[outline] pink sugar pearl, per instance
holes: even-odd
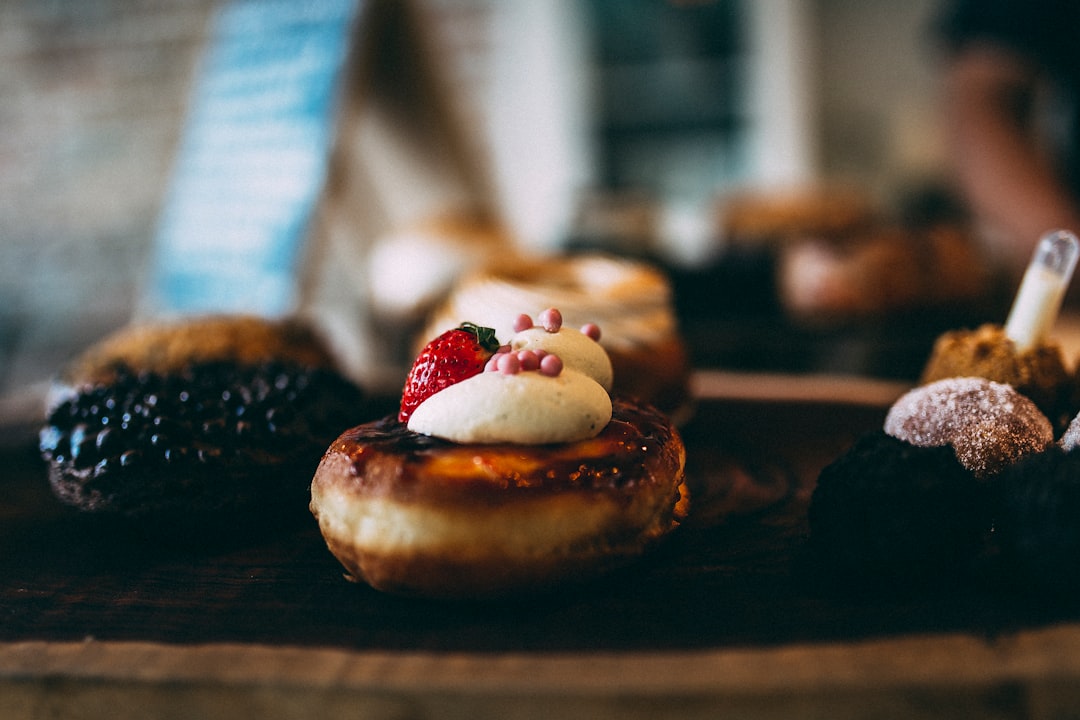
[[[534,325],[532,318],[526,314],[520,314],[514,319],[513,328],[514,332],[522,332],[533,327]]]
[[[601,336],[601,331],[599,326],[594,323],[587,323],[581,327],[581,333],[595,341],[599,341]]]
[[[510,353],[506,353],[498,355],[497,367],[498,371],[507,375],[514,375],[521,371],[521,363],[517,355]]]
[[[559,375],[563,368],[563,364],[561,360],[557,355],[547,354],[541,359],[539,369],[540,373],[546,376],[554,377]]]
[[[485,372],[496,372],[506,375],[515,375],[521,372],[536,372],[549,377],[557,377],[562,371],[564,366],[560,357],[543,350],[521,350],[516,353],[502,349],[489,359],[484,368]]]
[[[536,352],[529,350],[522,350],[517,353],[518,360],[519,360],[522,371],[534,371],[539,369],[540,365],[541,359]]]
[[[501,346],[496,351],[487,361],[484,368],[485,373],[486,372],[498,371],[498,363],[500,356],[504,355],[510,351],[509,346]]]
[[[539,317],[540,323],[548,333],[555,333],[559,331],[563,323],[563,319],[560,311],[555,308],[548,308],[541,313]]]

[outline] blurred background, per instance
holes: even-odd
[[[354,263],[309,264],[296,271],[309,296],[340,290],[362,306],[371,250],[379,238],[437,216],[496,217],[512,245],[538,254],[599,250],[653,262],[671,277],[678,314],[696,366],[736,369],[850,373],[906,379],[918,372],[933,336],[944,327],[1003,316],[993,271],[948,192],[940,128],[936,60],[929,30],[940,0],[416,0],[410,3],[343,3],[349,42],[326,142],[329,164],[307,182],[318,192],[311,224],[297,234],[302,253],[330,237],[355,246]],[[147,301],[158,278],[165,210],[177,193],[185,138],[223,9],[224,0],[0,0],[0,393],[11,406],[52,374],[71,353],[155,307]]]

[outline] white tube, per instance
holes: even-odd
[[[1016,345],[1019,351],[1027,350],[1045,339],[1057,318],[1065,293],[1080,255],[1080,241],[1073,233],[1063,230],[1055,230],[1045,234],[1040,240],[1025,273],[1005,325],[1005,333]]]

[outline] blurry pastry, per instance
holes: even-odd
[[[678,328],[669,279],[658,270],[643,262],[598,254],[544,258],[501,257],[463,277],[440,307],[434,312],[422,336],[429,337],[468,321],[494,328],[498,337],[511,336],[514,317],[509,308],[522,308],[534,314],[548,307],[559,307],[567,325],[577,327],[593,321],[605,328],[600,341],[612,360],[617,394],[639,398],[678,418],[688,405],[689,354]]]
[[[1054,431],[1047,417],[1031,400],[1009,385],[977,377],[956,377],[938,381],[912,389],[893,404],[886,417],[883,428],[887,434],[917,447],[950,446],[961,465],[977,477],[984,478],[994,475],[1026,455],[1041,452],[1053,443]]]
[[[493,224],[478,218],[459,216],[444,216],[400,229],[377,238],[371,250],[368,262],[370,298],[373,313],[380,318],[395,322],[411,322],[420,320],[442,299],[461,275],[494,254],[506,251],[510,244],[503,233]]]
[[[841,237],[857,232],[871,224],[876,213],[865,193],[845,188],[804,188],[784,191],[766,191],[746,192],[724,198],[720,205],[720,225],[725,241],[739,243],[766,243],[789,238],[810,236],[826,238]]]
[[[955,579],[974,571],[994,526],[997,477],[1054,447],[1051,423],[1030,400],[1009,386],[980,378],[953,378],[910,390],[891,406],[881,429],[867,434],[820,473],[808,510],[811,544],[822,564],[848,582],[908,589],[914,584]]]
[[[962,466],[949,446],[918,447],[879,430],[862,435],[851,448],[824,468],[818,477],[808,510],[809,542],[815,557],[834,578],[856,586],[882,586],[910,591],[910,587],[964,574],[970,569],[992,524],[987,497],[990,485],[980,481]]]
[[[595,324],[586,333],[562,325],[560,315],[551,308],[536,326],[527,315],[515,315],[515,330],[493,343],[493,330],[469,322],[435,336],[420,352],[406,381],[398,414],[348,429],[327,449],[311,484],[311,508],[329,549],[354,579],[386,592],[431,597],[475,598],[551,589],[568,582],[586,580],[639,558],[678,527],[691,502],[685,482],[685,446],[673,424],[655,408],[609,394],[612,366],[596,340]]]
[[[997,583],[1013,591],[1028,594],[1043,603],[1051,596],[1072,603],[1080,586],[1080,506],[1080,452],[1071,444],[1062,443],[1042,453],[1028,457],[1007,469],[997,481],[999,499],[995,511],[994,543],[1001,565]]]
[[[1062,415],[1069,416],[1075,400],[1076,384],[1072,375],[1065,367],[1060,347],[1052,342],[1044,342],[1030,348],[1020,349],[1014,340],[1008,337],[1003,326],[989,323],[972,330],[955,330],[944,333],[936,341],[920,379],[922,385],[949,378],[965,376],[981,377],[1010,385],[1031,399],[1060,427]]]
[[[1056,231],[1047,234],[1040,240],[1017,294],[1005,325],[986,324],[973,331],[959,330],[943,334],[936,342],[923,372],[921,382],[926,383],[950,377],[975,376],[1010,385],[1033,400],[1059,428],[1075,414],[1076,382],[1065,367],[1060,347],[1049,338],[1080,252],[1080,242],[1071,233]]]
[[[335,361],[316,332],[306,322],[290,319],[271,321],[250,315],[207,315],[191,318],[137,323],[118,330],[86,349],[61,370],[52,388],[53,404],[66,394],[84,387],[109,383],[121,367],[150,372],[166,372],[185,363],[228,360],[241,364],[251,364],[272,359],[295,362],[307,366],[330,366]]]
[[[778,288],[784,308],[795,317],[806,319],[848,319],[942,305],[949,302],[974,300],[986,289],[988,280],[974,242],[964,234],[946,226],[917,231],[893,227],[863,232],[841,238],[806,235],[790,239],[778,248]]]
[[[304,517],[308,481],[326,445],[343,425],[365,418],[366,396],[338,372],[320,340],[305,326],[295,321],[271,321],[245,316],[212,316],[130,326],[109,336],[74,360],[57,379],[39,443],[55,496],[67,505],[97,517],[125,520],[169,542],[189,545],[273,529]]]

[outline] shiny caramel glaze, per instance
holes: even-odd
[[[312,481],[310,506],[328,547],[352,578],[384,591],[411,596],[467,598],[492,597],[591,578],[631,562],[676,528],[686,516],[690,501],[684,477],[686,447],[672,423],[654,408],[615,398],[612,420],[597,437],[570,443],[529,446],[506,444],[456,444],[413,433],[392,417],[353,428],[337,439],[324,455]]]
[[[421,498],[443,502],[505,502],[509,496],[528,498],[569,491],[633,494],[639,485],[666,485],[674,489],[672,478],[681,476],[684,457],[682,440],[666,417],[654,408],[614,398],[612,420],[597,437],[572,443],[529,446],[510,444],[457,444],[415,433],[391,416],[347,430],[330,446],[323,463],[334,456],[347,458],[354,492],[370,496],[386,496],[405,501]]]

